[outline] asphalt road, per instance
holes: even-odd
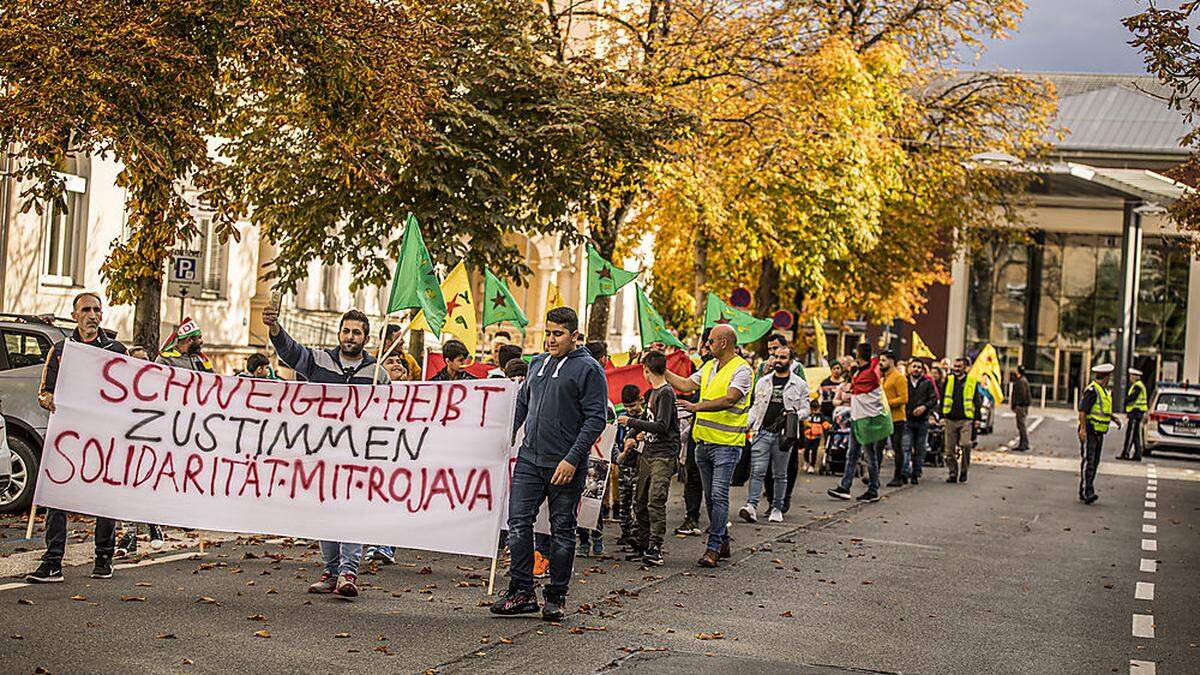
[[[716,572],[697,569],[700,538],[670,539],[665,567],[647,570],[610,557],[577,560],[570,602],[579,611],[558,626],[527,618],[498,619],[481,607],[489,560],[407,551],[399,565],[363,575],[364,596],[353,602],[304,594],[319,568],[319,553],[308,545],[258,538],[229,539],[195,559],[193,543],[175,532],[174,550],[151,556],[106,581],[89,580],[86,565],[68,567],[64,584],[38,587],[0,578],[0,672],[109,672],[347,671],[540,672],[795,672],[1046,673],[1149,672],[1200,673],[1200,614],[1195,609],[1200,568],[1200,458],[1161,454],[1140,465],[1113,461],[1116,442],[1111,436],[1098,482],[1100,501],[1089,508],[1076,501],[1077,452],[1068,411],[1037,411],[1032,453],[1019,455],[1000,450],[1012,433],[1012,418],[1000,417],[995,436],[984,437],[967,485],[946,485],[941,469],[931,468],[920,486],[889,490],[877,505],[848,505],[823,496],[833,478],[804,476],[787,523],[734,524],[735,556]],[[0,574],[11,575],[35,567],[36,542],[22,541],[20,518],[0,522]],[[72,543],[70,561],[86,562],[91,540]],[[678,523],[682,490],[672,487],[671,523]],[[79,539],[87,536],[87,522],[75,521]]]

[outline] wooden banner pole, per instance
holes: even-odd
[[[31,503],[28,519],[25,537],[27,539],[31,539],[33,534],[35,516],[37,507],[36,503]]]
[[[494,585],[497,568],[498,558],[500,554],[498,550],[493,556],[491,562],[490,569],[487,592],[488,597],[494,595]]]

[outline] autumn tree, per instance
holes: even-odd
[[[1191,36],[1192,25],[1200,5],[1197,0],[1189,0],[1172,9],[1160,7],[1152,1],[1146,10],[1123,20],[1124,25],[1134,36],[1131,44],[1143,53],[1148,71],[1172,90],[1166,102],[1184,115],[1189,124],[1196,124],[1200,105],[1200,46]],[[1200,248],[1200,196],[1192,190],[1170,207],[1171,218],[1190,234],[1190,243],[1193,249]],[[1200,125],[1181,139],[1181,145],[1193,150],[1186,162],[1170,171],[1173,177],[1194,186],[1200,174]]]
[[[718,62],[685,88],[697,90],[707,133],[696,142],[687,168],[664,165],[652,183],[642,229],[656,234],[655,267],[676,271],[689,261],[706,270],[695,278],[657,274],[654,299],[679,321],[696,316],[682,302],[707,290],[725,291],[742,283],[755,289],[758,314],[786,307],[829,318],[865,317],[882,321],[911,317],[921,307],[927,285],[946,280],[949,254],[969,243],[972,234],[1016,218],[1027,176],[971,160],[982,152],[1001,152],[1023,159],[1039,155],[1054,101],[1048,85],[1007,73],[960,73],[952,56],[1014,28],[1024,4],[1016,0],[957,0],[890,2],[828,0],[786,4],[750,17],[768,16],[768,26],[748,18],[742,29],[763,38]]]
[[[139,344],[157,344],[163,264],[173,248],[194,236],[192,187],[215,212],[219,237],[235,236],[234,224],[247,206],[223,190],[230,171],[260,183],[286,182],[295,225],[312,229],[351,227],[364,215],[354,209],[355,196],[379,189],[379,165],[404,152],[423,134],[435,91],[429,63],[445,32],[422,1],[322,0],[251,2],[243,0],[165,0],[151,4],[126,0],[65,0],[53,3],[13,0],[0,13],[0,142],[15,144],[19,154],[15,174],[24,186],[26,208],[62,198],[63,184],[55,170],[70,154],[96,154],[117,159],[122,167],[116,183],[127,192],[128,237],[117,241],[102,270],[112,302],[136,304],[133,340]],[[293,151],[285,158],[238,151],[239,146],[267,136],[286,139]],[[211,147],[225,140],[231,152],[221,156]]]

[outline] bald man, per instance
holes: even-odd
[[[706,345],[714,357],[689,378],[683,378],[667,370],[666,379],[675,389],[685,394],[700,391],[699,403],[679,400],[679,408],[696,415],[691,434],[697,442],[695,456],[707,505],[710,524],[705,553],[696,563],[702,567],[716,567],[721,559],[730,557],[728,532],[729,488],[732,476],[745,443],[750,405],[749,393],[753,385],[753,371],[750,365],[736,353],[736,333],[730,326],[722,324],[714,327],[709,334]]]

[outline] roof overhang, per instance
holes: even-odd
[[[1158,173],[1143,169],[1124,169],[1096,167],[1074,162],[1059,162],[1051,164],[1026,164],[1015,168],[1037,174],[1043,177],[1050,186],[1049,193],[1062,192],[1098,196],[1114,197],[1167,207],[1185,196],[1193,193],[1195,189]],[[1058,186],[1058,191],[1052,188]]]

